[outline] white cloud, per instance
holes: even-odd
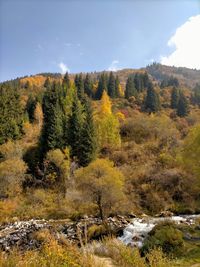
[[[117,60],[113,60],[111,64],[108,69],[110,71],[117,71],[118,69],[117,64],[118,66],[119,61]]]
[[[70,70],[67,66],[67,65],[62,62],[61,61],[58,65],[61,70],[62,74],[65,74],[66,72],[70,72]]]
[[[68,47],[72,46],[72,43],[63,43],[65,44],[63,45]]]
[[[182,25],[178,28],[177,29],[175,33],[170,39],[168,42],[168,46],[172,47],[175,46],[175,51],[173,52],[168,56],[162,56],[161,59],[161,63],[165,65],[168,65],[180,67],[180,66],[184,67],[200,69],[200,15],[196,15],[198,16],[191,17]]]

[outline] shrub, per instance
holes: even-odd
[[[160,247],[164,253],[171,254],[175,256],[179,255],[182,251],[183,247],[183,236],[181,231],[177,229],[177,228],[173,223],[169,222],[163,222],[165,223],[161,223],[154,227],[154,229],[152,230],[147,238],[144,243],[142,250],[143,253],[149,252],[151,249]]]

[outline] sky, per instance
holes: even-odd
[[[153,62],[159,62],[163,64],[200,69],[200,0],[128,0],[0,0],[0,82],[18,77],[45,72],[58,72],[63,73],[67,71],[71,73],[110,70],[114,71],[125,68],[141,68]]]

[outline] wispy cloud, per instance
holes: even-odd
[[[109,67],[108,68],[109,71],[117,71],[118,69],[117,64],[118,66],[119,62],[118,60],[113,60]]]
[[[177,29],[174,35],[170,38],[168,42],[168,46],[172,47],[174,46],[176,51],[172,52],[169,56],[161,56],[161,63],[167,65],[173,65],[179,67],[181,66],[186,67],[200,69],[200,39],[199,35],[200,27],[200,15],[196,15],[198,16],[191,17],[182,25],[178,28]]]
[[[72,43],[63,43],[65,44],[63,45],[68,47],[72,46]]]
[[[40,43],[38,44],[37,45],[37,50],[41,50],[40,51],[44,50],[44,48]]]
[[[67,72],[70,72],[70,70],[67,65],[62,62],[61,61],[58,65],[61,70],[61,73],[64,74]]]

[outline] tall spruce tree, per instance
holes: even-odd
[[[110,72],[108,83],[108,93],[109,97],[114,98],[116,97],[116,91],[115,82],[115,78],[113,74],[113,72]]]
[[[99,78],[97,90],[95,95],[95,99],[100,100],[103,94],[104,89],[106,92],[108,89],[108,78],[106,73],[102,73]]]
[[[81,72],[80,74],[75,76],[75,80],[74,80],[77,90],[77,95],[80,101],[81,100],[84,98],[84,82],[83,77]]]
[[[84,110],[85,116],[81,133],[80,148],[80,153],[78,156],[79,164],[82,166],[87,166],[96,156],[96,152],[97,148],[95,132],[93,118],[92,109],[91,105],[90,100],[85,98],[84,103]]]
[[[73,101],[71,113],[69,116],[68,125],[68,144],[71,148],[71,153],[70,153],[72,157],[79,161],[79,159],[81,152],[81,144],[83,121],[84,117],[83,116],[83,108],[80,101],[77,96],[76,93],[73,100]]]
[[[137,94],[135,86],[134,79],[132,75],[130,75],[127,80],[126,85],[125,94],[125,98],[128,99],[133,96],[136,96]]]
[[[66,87],[67,89],[70,88],[70,80],[68,72],[66,72],[66,74],[64,76],[63,80],[62,85]]]
[[[20,138],[22,134],[22,128],[23,124],[24,116],[23,110],[20,103],[20,96],[17,89],[8,84],[4,83],[0,85],[0,144],[4,143],[10,139],[14,140]]]
[[[90,73],[87,73],[84,81],[84,89],[86,94],[91,98],[93,98],[93,92],[92,90],[93,86],[91,78],[89,74]]]
[[[116,97],[120,97],[120,83],[118,75],[117,74],[115,81],[115,95]]]
[[[189,105],[187,100],[184,94],[182,93],[184,92],[180,92],[180,95],[177,107],[177,115],[180,117],[184,117],[188,115],[189,111]]]
[[[47,88],[46,92],[45,93],[43,99],[42,107],[44,116],[42,132],[40,140],[40,144],[42,156],[44,156],[46,152],[52,149],[58,148],[62,149],[64,147],[64,143],[63,136],[64,135],[63,128],[63,109],[61,105],[62,103],[62,97],[63,93],[62,90],[62,86],[58,83],[54,82],[51,87]]]
[[[32,124],[34,121],[34,114],[37,103],[36,97],[35,99],[32,95],[33,94],[31,94],[28,99],[27,101],[26,108],[27,113],[28,113],[29,120]]]
[[[178,88],[177,87],[173,87],[171,94],[171,107],[172,109],[176,109],[177,108],[180,96],[180,93]]]
[[[141,93],[144,87],[143,82],[143,76],[141,74],[137,73],[136,72],[134,79],[135,86],[136,90],[139,94],[140,91]]]
[[[144,88],[147,88],[150,81],[149,82],[149,77],[146,71],[143,75],[143,82]]]
[[[150,82],[148,86],[146,99],[145,100],[145,110],[149,112],[156,112],[160,110],[160,101],[158,93],[156,92],[154,88],[152,83]]]

